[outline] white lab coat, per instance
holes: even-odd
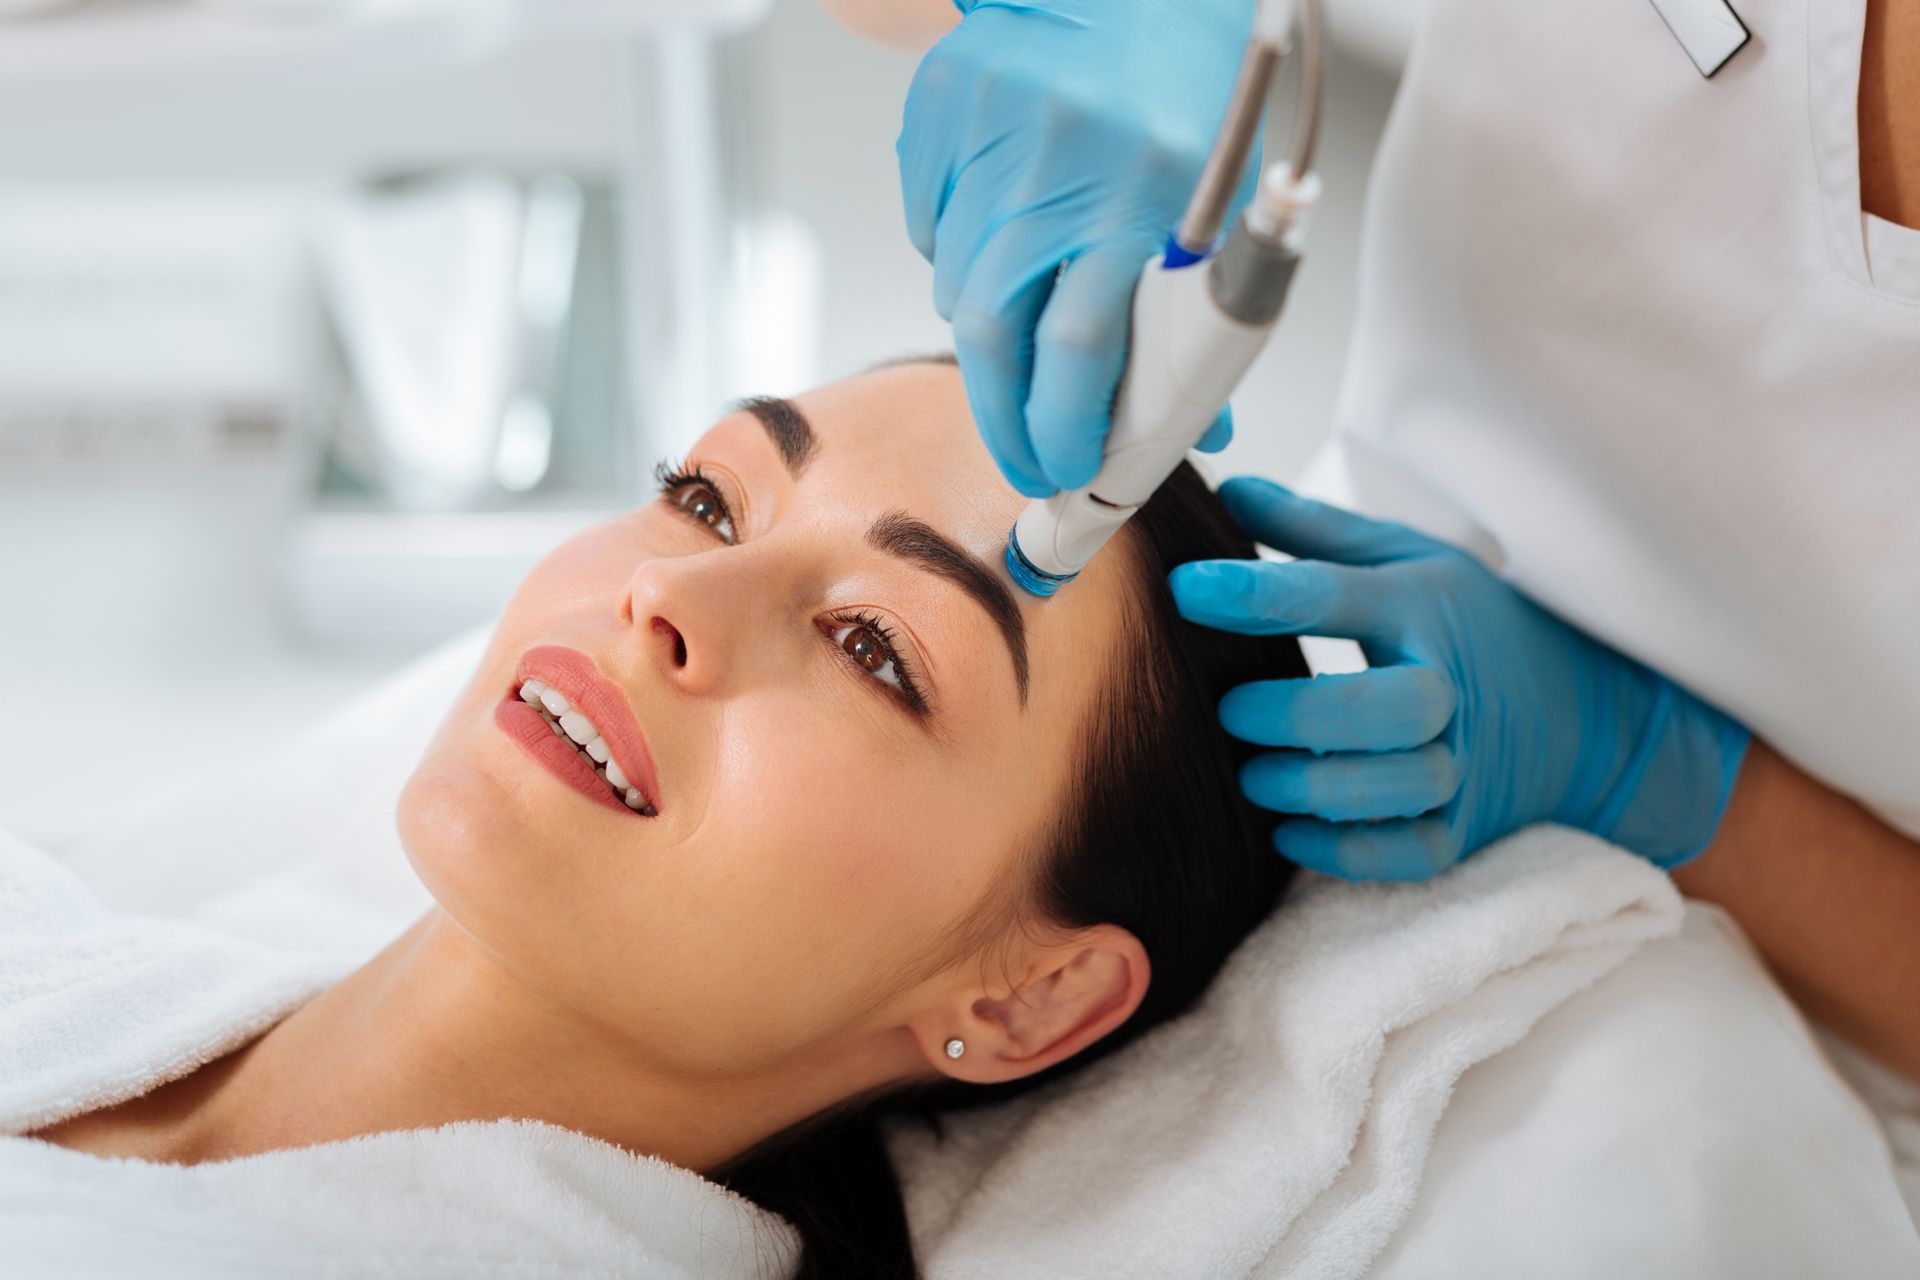
[[[1648,0],[1436,0],[1410,63],[1377,163],[1364,230],[1359,320],[1334,441],[1317,484],[1364,510],[1405,520],[1479,550],[1549,608],[1723,706],[1804,768],[1920,836],[1920,233],[1861,213],[1855,119],[1864,0],[1736,0],[1754,39],[1711,80],[1702,77]]]

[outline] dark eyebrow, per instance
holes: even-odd
[[[1026,635],[1022,614],[1012,593],[985,562],[920,521],[898,510],[881,515],[868,530],[867,541],[880,551],[917,564],[957,585],[986,611],[1004,637],[1013,665],[1021,704],[1026,704],[1029,681]]]
[[[749,412],[761,422],[791,476],[797,480],[818,450],[817,439],[807,418],[791,400],[775,396],[756,396],[741,401],[735,406],[736,410]]]

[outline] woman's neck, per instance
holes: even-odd
[[[435,908],[380,954],[243,1049],[168,1088],[170,1096],[141,1099],[140,1141],[127,1150],[143,1159],[191,1165],[393,1130],[428,1128],[459,1121],[519,1118],[551,1123],[695,1170],[709,1170],[781,1129],[846,1097],[913,1071],[915,1049],[905,1031],[818,1060],[785,1064],[777,1074],[694,1081],[649,1070],[644,1047],[540,997],[485,954],[443,911]]]

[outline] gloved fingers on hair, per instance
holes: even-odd
[[[1352,881],[1419,881],[1429,879],[1460,859],[1460,843],[1452,828],[1436,816],[1378,823],[1332,823],[1312,818],[1287,819],[1276,826],[1272,839],[1278,852],[1306,869]]]
[[[1260,560],[1225,559],[1193,561],[1174,567],[1168,578],[1179,612],[1187,620],[1219,629],[1254,635],[1312,635],[1353,639],[1390,650],[1398,637],[1402,618],[1391,583],[1369,569],[1313,560],[1280,563]]]
[[[1222,408],[1206,432],[1193,447],[1200,452],[1213,453],[1223,450],[1232,441],[1234,428],[1231,406],[1227,405]]]
[[[1410,751],[1368,752],[1316,755],[1300,751],[1270,752],[1247,761],[1240,770],[1241,790],[1253,804],[1274,811],[1310,815],[1333,822],[1373,821],[1417,817],[1445,805],[1458,791],[1463,779],[1457,760],[1446,744],[1430,743]]]
[[[1223,482],[1217,492],[1243,529],[1258,542],[1291,555],[1358,565],[1375,565],[1431,551],[1440,545],[1402,524],[1376,520],[1304,497],[1260,476],[1238,476]]]
[[[1059,274],[1034,336],[1034,370],[1025,412],[1030,440],[1048,480],[1061,489],[1076,489],[1090,482],[1099,469],[1115,396],[1127,359],[1133,291],[1142,269],[1158,248],[1158,238],[1132,233],[1103,242],[1073,257]]]
[[[1428,666],[1408,664],[1373,668],[1362,672],[1248,682],[1232,689],[1220,700],[1219,715],[1223,727],[1235,737],[1258,745],[1296,748],[1319,753],[1342,751],[1405,751],[1436,739],[1454,715],[1457,695],[1451,682]]]

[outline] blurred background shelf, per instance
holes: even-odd
[[[87,107],[186,95],[226,96],[304,81],[352,81],[482,60],[529,39],[590,35],[614,37],[660,31],[721,33],[740,29],[762,15],[767,0],[411,0],[363,0],[338,6],[323,0],[84,0],[0,24],[0,106]]]

